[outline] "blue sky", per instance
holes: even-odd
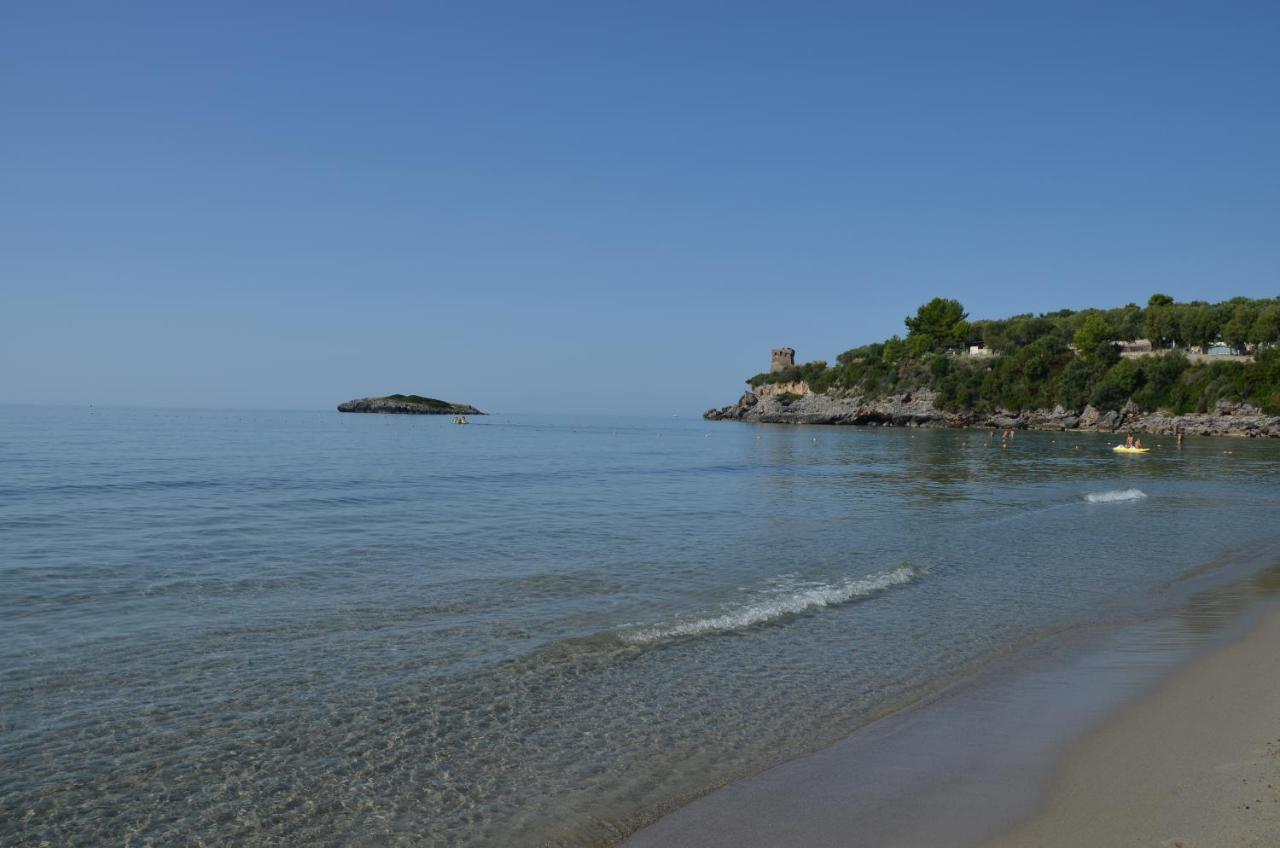
[[[509,412],[694,413],[736,399],[742,379],[767,366],[769,347],[793,345],[802,359],[823,358],[901,330],[901,318],[933,295],[957,296],[976,317],[1143,301],[1155,290],[1185,299],[1280,295],[1280,3],[611,3],[6,3],[0,20],[0,402],[322,408],[364,393],[421,392]]]

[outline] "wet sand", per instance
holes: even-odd
[[[1154,846],[1188,848],[1280,845],[1280,614],[1271,613],[1245,637],[1182,670],[1150,696],[1129,707],[1073,748],[1052,787],[1044,810],[1031,821],[989,844],[989,848],[1055,848],[1059,846]]]
[[[931,701],[877,721],[834,746],[732,784],[686,806],[631,837],[626,846],[871,846],[878,848],[1008,848],[1032,846],[1280,846],[1280,614],[1273,600],[1280,572],[1270,569],[1247,579],[1197,592],[1177,612],[1103,632],[1063,634],[990,666]]]

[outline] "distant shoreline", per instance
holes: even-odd
[[[935,407],[936,394],[926,388],[885,398],[845,397],[810,392],[800,395],[767,391],[747,392],[733,405],[707,410],[702,417],[707,420],[736,420],[759,423],[962,428],[1098,432],[1127,432],[1171,436],[1181,433],[1190,436],[1280,437],[1280,416],[1265,415],[1251,405],[1220,402],[1215,412],[1178,415],[1143,412],[1130,402],[1119,410],[1102,411],[1088,405],[1083,410],[1068,410],[1060,406],[1050,410],[980,412],[948,412]]]

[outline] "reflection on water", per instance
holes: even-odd
[[[1280,564],[1261,570],[1253,579],[1251,585],[1260,596],[1269,597],[1280,594]]]
[[[1180,620],[1193,633],[1202,635],[1215,633],[1238,622],[1240,612],[1253,601],[1259,598],[1272,597],[1280,593],[1280,564],[1272,564],[1259,569],[1245,578],[1223,583],[1194,595],[1179,611]],[[1274,556],[1272,551],[1256,553],[1261,557]]]
[[[985,432],[803,427],[663,420],[488,417],[462,429],[432,418],[288,413],[0,408],[0,759],[0,842],[19,845],[189,841],[312,844],[603,844],[706,789],[839,738],[886,710],[1044,633],[1092,621],[1121,620],[1174,599],[1201,569],[1244,567],[1275,544],[1279,445],[1193,439],[1184,450],[1117,458],[1099,435],[1019,433],[1007,450]],[[1226,612],[1187,612],[1201,628]],[[1135,489],[1145,498],[1106,497]]]

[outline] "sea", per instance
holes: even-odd
[[[1280,444],[1260,440],[1148,438],[1151,454],[1114,455],[1115,435],[1018,432],[1007,445],[992,431],[766,425],[673,418],[480,415],[459,427],[447,417],[265,411],[3,406],[0,418],[0,845],[606,846],[713,789],[826,745],[1054,634],[1135,619],[1173,602],[1183,582],[1224,569],[1272,565],[1280,548]]]

